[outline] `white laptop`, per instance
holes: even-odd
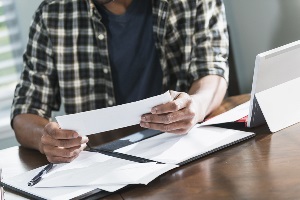
[[[272,50],[262,53],[257,55],[256,59],[253,79],[251,95],[249,112],[247,124],[248,127],[253,127],[267,123],[262,112],[255,96],[258,93],[274,87],[300,77],[300,40],[295,42],[294,42]],[[275,105],[273,109],[276,109]]]

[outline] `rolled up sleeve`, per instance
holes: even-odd
[[[228,83],[229,74],[229,70],[227,61],[229,48],[228,34],[227,29],[227,24],[225,14],[225,9],[222,0],[206,0],[202,1],[198,1],[197,9],[196,14],[195,32],[193,36],[193,46],[191,55],[190,72],[190,81],[192,82],[198,79],[207,75],[218,75],[224,78]]]
[[[16,87],[11,112],[11,121],[16,115],[28,113],[35,114],[47,119],[51,118],[51,110],[58,110],[60,106],[60,99],[58,83],[57,72],[54,65],[53,55],[51,41],[48,36],[47,28],[43,22],[42,15],[42,6],[39,7],[33,18],[29,33],[29,40],[25,52],[23,56],[24,66],[19,82]]]

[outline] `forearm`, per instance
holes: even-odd
[[[227,84],[224,78],[216,75],[208,75],[194,82],[191,87],[189,91],[189,93],[195,102],[198,106],[198,108],[202,116],[199,116],[199,120],[201,121],[203,117],[208,115],[209,114],[220,105],[223,100],[226,93],[227,88]]]
[[[49,123],[49,121],[44,118],[41,117],[33,114],[21,114],[16,116],[13,120],[13,126],[17,140],[22,146],[33,149],[38,150],[42,153],[42,150],[40,146],[41,144],[41,139],[45,125]]]

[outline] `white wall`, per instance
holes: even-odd
[[[18,18],[21,30],[21,35],[23,42],[24,48],[26,44],[28,39],[29,28],[32,18],[33,15],[35,11],[38,7],[42,0],[15,0],[16,4],[16,9],[18,14]]]
[[[300,39],[300,14],[299,10],[300,6],[300,0],[224,0],[226,8],[228,21],[230,28],[236,62],[238,68],[237,70],[239,78],[239,82],[241,86],[242,92],[246,93],[251,91],[252,80],[255,58],[257,54]]]
[[[29,27],[31,20],[32,16],[34,12],[38,6],[42,1],[43,0],[16,0],[16,8],[18,15],[18,20],[20,25],[21,31],[21,35],[23,43],[24,49],[26,44],[28,36]],[[0,144],[0,149],[2,149],[17,145],[19,145],[14,136],[14,134],[12,130],[11,130],[9,126],[3,133],[1,131]]]

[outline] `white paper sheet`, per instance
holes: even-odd
[[[112,107],[95,110],[73,114],[55,117],[62,129],[73,130],[77,132],[81,135],[88,135],[120,128],[129,126],[139,124],[141,119],[141,116],[146,113],[150,113],[152,108],[157,105],[164,104],[172,100],[169,92],[164,93],[164,94],[149,98],[139,101],[121,105]]]
[[[58,164],[54,165],[54,166],[47,174],[42,177],[45,178],[46,178],[51,175],[60,171],[64,171],[67,170],[84,168],[88,167],[96,163],[99,163],[107,161],[111,159],[112,157],[97,153],[98,152],[94,152],[82,151],[77,158],[70,163]]]
[[[276,132],[287,127],[300,122],[300,96],[299,92],[300,78],[295,79],[274,87],[261,92],[255,94],[257,100],[265,118],[271,132]]]
[[[118,152],[136,156],[145,158],[156,161],[172,164],[178,164],[189,159],[194,157],[208,152],[217,148],[223,147],[233,142],[235,142],[243,138],[253,135],[253,133],[215,127],[199,127],[195,126],[188,134],[184,135],[179,135],[168,133],[164,133],[154,137],[139,142],[116,150]]]
[[[14,177],[9,178],[5,179],[4,177],[3,181],[5,184],[13,186],[13,187],[44,199],[55,200],[71,199],[91,191],[95,189],[97,189],[97,187],[90,187],[90,186],[74,188],[69,187],[53,188],[37,188],[31,187],[27,185],[30,180],[40,171],[44,168],[44,166],[39,168],[38,168]]]
[[[82,152],[79,157],[72,162],[68,164],[57,165],[53,170],[49,172],[48,177],[44,177],[35,187],[30,187],[26,185],[44,166],[20,175],[3,180],[3,182],[18,189],[46,199],[70,199],[98,188],[112,192],[126,186],[128,183],[138,183],[147,184],[158,176],[176,167],[174,164],[179,163],[193,157],[213,151],[239,141],[254,134],[252,133],[214,127],[195,127],[186,135],[177,135],[168,133],[164,133],[123,148],[118,150],[118,152],[135,155],[153,160],[164,162],[170,164],[142,163],[137,163],[126,160],[110,157],[99,153],[87,152]]]
[[[199,126],[205,126],[209,125],[220,124],[224,123],[233,122],[238,120],[248,115],[250,102],[248,101],[228,111],[214,117],[200,124]]]
[[[95,154],[99,157],[94,163],[90,162],[90,164],[83,167],[78,167],[78,164],[82,166],[79,162],[84,162],[85,159],[87,161],[90,154],[90,161],[94,158],[95,153],[89,152],[84,152],[84,159],[80,158],[75,160],[75,162],[68,163],[57,169],[52,171],[33,187],[41,188],[56,187],[69,187],[92,186],[111,192],[116,190],[129,184],[147,184],[158,176],[178,166],[175,165],[163,164],[158,164],[154,162],[150,163],[138,163],[122,159],[110,157],[99,153]]]

